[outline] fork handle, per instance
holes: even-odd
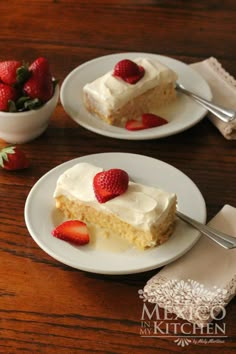
[[[227,109],[221,106],[217,105],[216,105],[201,97],[196,94],[185,89],[182,85],[178,84],[177,83],[176,88],[177,90],[192,98],[200,104],[205,108],[211,112],[223,121],[225,122],[229,122],[235,118],[235,111],[230,109]]]
[[[178,211],[177,210],[176,214],[179,218],[191,225],[197,229],[203,234],[207,236],[218,244],[227,249],[229,249],[236,248],[236,238],[219,231],[214,229],[215,228],[210,227],[199,222]]]

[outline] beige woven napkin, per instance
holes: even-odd
[[[197,243],[190,251],[180,258],[172,263],[166,266],[157,274],[148,281],[143,290],[144,299],[150,302],[155,303],[181,318],[185,319],[201,327],[206,326],[222,309],[224,312],[226,306],[236,293],[236,249],[226,250],[203,235]],[[226,204],[217,215],[213,218],[209,224],[215,228],[236,237],[236,209]]]
[[[233,76],[226,72],[219,61],[213,57],[211,57],[203,61],[189,65],[198,72],[208,83],[211,89],[213,96],[213,102],[217,104],[221,105],[227,108],[236,109],[236,81]],[[228,123],[222,121],[209,112],[209,117],[211,121],[218,129],[226,139],[236,139],[236,120]]]

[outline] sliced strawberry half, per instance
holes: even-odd
[[[116,64],[114,68],[113,75],[120,78],[130,84],[134,84],[140,80],[144,75],[145,71],[143,67],[128,59],[125,59],[120,61]]]
[[[58,226],[52,231],[52,235],[55,237],[73,244],[78,245],[84,245],[88,243],[89,243],[90,237],[88,232],[87,225],[83,222],[79,220],[69,220],[64,222]]]
[[[119,169],[111,169],[109,170],[97,173],[94,177],[93,184],[94,192],[97,199],[100,203],[104,203],[111,199],[112,199],[122,194],[127,190],[129,181],[129,177],[127,173],[123,170]]]
[[[127,130],[134,131],[145,129],[147,127],[140,121],[136,120],[132,119],[133,120],[128,120],[126,123],[125,127]]]
[[[141,117],[141,121],[140,121],[133,119],[127,121],[125,127],[127,129],[132,131],[146,129],[154,127],[157,127],[168,123],[169,122],[165,119],[161,117],[151,113],[144,113]]]
[[[169,122],[165,119],[161,117],[151,113],[144,113],[142,116],[142,122],[145,128],[150,128],[160,126],[168,123]]]

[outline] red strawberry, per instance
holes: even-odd
[[[142,122],[137,120],[131,119],[133,120],[128,120],[126,123],[125,128],[128,130],[134,131],[139,130],[145,129],[146,128]]]
[[[17,170],[24,169],[29,167],[29,161],[23,151],[22,151],[18,148],[14,146],[8,146],[10,147],[3,148],[0,152],[0,166],[5,169],[8,170]]]
[[[97,173],[94,178],[93,183],[94,192],[96,197],[99,202],[99,203],[103,203],[113,198],[122,194],[126,191],[128,187],[129,177],[127,173],[123,170],[119,169],[111,169],[109,170]]]
[[[144,113],[142,116],[142,120],[140,121],[132,119],[133,120],[128,120],[126,123],[125,128],[132,131],[146,129],[163,125],[168,123],[169,122],[165,119],[158,116],[154,114],[148,113]]]
[[[3,83],[0,83],[0,111],[4,111],[8,112],[10,109],[9,110],[9,105],[11,101],[15,101],[17,97],[17,92],[15,88],[10,86]]]
[[[19,69],[22,65],[20,61],[12,60],[8,60],[10,61],[6,61],[0,62],[0,80],[4,83],[8,84],[9,85],[14,85],[17,81],[17,69]]]
[[[120,61],[115,65],[113,73],[114,76],[118,77],[131,84],[135,84],[138,81],[144,76],[144,72],[145,72],[143,67],[138,65],[134,62],[128,59],[125,59]]]
[[[169,122],[165,119],[161,117],[151,113],[144,113],[142,116],[142,122],[146,129],[147,128],[148,128],[160,126],[168,123]]]
[[[84,245],[88,243],[90,239],[87,227],[85,223],[79,220],[69,220],[64,222],[58,226],[52,231],[52,235],[55,237],[60,239],[71,243],[77,245]]]
[[[37,98],[42,102],[46,102],[52,97],[53,93],[53,87],[52,76],[50,70],[49,64],[46,58],[40,57],[34,61],[30,66],[29,69],[31,73],[31,77],[26,81],[23,87],[24,92],[31,98]]]

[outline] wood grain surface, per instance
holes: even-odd
[[[0,354],[21,353],[178,353],[234,353],[236,349],[236,303],[233,299],[226,309],[226,340],[222,343],[198,343],[183,347],[177,345],[172,338],[145,338],[140,335],[142,304],[137,292],[159,269],[135,275],[111,276],[92,274],[71,268],[55,260],[38,247],[27,230],[24,219],[24,206],[28,193],[39,178],[54,167],[68,160],[89,154],[104,152],[126,152],[142,154],[162,160],[181,170],[195,182],[205,198],[209,221],[226,203],[236,207],[236,164],[235,141],[227,141],[207,118],[187,131],[166,138],[140,141],[119,140],[99,135],[80,127],[67,115],[59,102],[45,133],[30,143],[20,145],[31,161],[30,169],[17,172],[0,171],[0,350]],[[62,0],[54,1],[47,0],[20,1],[0,1],[0,60],[13,59],[31,61],[40,56],[48,57],[55,76],[62,83],[67,74],[80,64],[103,55],[131,51],[156,53],[172,57],[188,64],[215,56],[231,74],[236,76],[236,4],[234,0],[216,1],[129,0],[99,1]],[[0,148],[8,144],[0,139]]]

